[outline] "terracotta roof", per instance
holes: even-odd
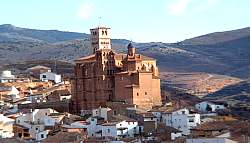
[[[109,121],[124,121],[124,120],[128,122],[137,122],[137,121],[126,116],[122,115],[113,115],[115,116],[111,116],[109,119]]]
[[[13,126],[14,126],[25,129],[30,129],[22,125],[18,124],[14,124]]]
[[[26,142],[18,138],[1,138],[0,141],[0,143],[24,143]]]
[[[50,113],[49,116],[63,116],[61,115],[65,116],[65,114],[63,113]]]
[[[134,107],[134,105],[122,102],[117,102],[113,101],[115,102],[108,102],[106,103],[107,107],[108,107],[112,109],[125,109],[130,107]]]
[[[74,60],[77,62],[79,62],[83,60],[95,60],[95,54],[93,54],[88,56],[82,57],[81,58]]]
[[[127,58],[127,54],[121,53],[114,53],[114,58],[117,60],[122,60],[126,58]],[[83,60],[95,60],[95,54],[93,54],[88,56],[82,57],[81,58],[74,60],[77,62],[79,62]],[[149,60],[153,61],[152,60],[154,61],[155,59],[144,55],[138,54],[136,54],[136,59],[139,60],[137,59],[144,60]],[[110,50],[109,48],[108,50]]]
[[[70,124],[76,121],[84,121],[86,120],[81,118],[83,117],[76,115],[70,114],[69,116],[65,116],[65,119],[68,124]]]
[[[102,124],[102,126],[114,126],[120,122],[117,121],[115,122],[107,122]]]
[[[45,89],[41,91],[34,92],[33,94],[36,95],[42,94],[49,93],[62,88],[66,86],[64,85],[61,85],[57,86],[53,86]]]
[[[157,130],[162,133],[167,133],[165,132],[169,133],[176,132],[174,133],[179,132],[183,132],[179,130],[169,126],[167,126],[163,123],[158,123],[157,126],[158,129]]]
[[[126,116],[120,115],[114,115],[109,117],[109,121],[103,123],[102,125],[105,126],[113,126],[123,121],[130,122],[137,122],[137,121]]]
[[[150,112],[141,112],[143,113],[138,113],[139,115],[143,115],[142,116],[147,118],[148,117],[156,117]]]
[[[221,121],[216,121],[214,122],[208,122],[200,125],[193,129],[191,130],[195,130],[210,131],[215,131],[228,130],[229,128],[229,127],[224,120],[223,122]]]
[[[66,96],[71,94],[69,90],[68,89],[65,89],[61,90],[57,90],[53,91],[52,95],[53,94],[62,96]]]
[[[57,133],[58,134],[52,136],[48,136],[48,138],[42,141],[45,142],[49,142],[53,143],[60,142],[73,142],[78,140],[80,143],[79,139],[82,137],[83,137],[80,133],[74,132],[61,132]]]
[[[42,69],[46,69],[50,70],[51,68],[44,66],[39,65],[35,66],[27,69],[29,70],[33,70]]]
[[[171,107],[167,106],[168,107],[164,106],[162,107],[154,108],[151,110],[149,111],[154,112],[160,112],[168,114],[179,110],[184,108]]]
[[[163,114],[166,113],[164,114],[169,114],[176,111],[183,109],[188,109],[189,111],[189,113],[197,113],[196,109],[194,107],[190,106],[182,106],[184,107],[180,106],[182,107],[170,106],[163,106],[161,107],[154,108],[150,111],[153,112],[162,112]]]
[[[83,142],[90,143],[97,143],[110,142],[110,140],[117,140],[115,139],[117,138],[108,136],[104,138],[97,137],[93,137],[89,138],[85,141]]]

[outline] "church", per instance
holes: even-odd
[[[79,113],[83,110],[88,110],[96,108],[100,106],[105,106],[107,102],[121,102],[135,106],[139,108],[150,109],[154,106],[158,106],[161,105],[160,79],[158,70],[155,59],[136,53],[136,49],[132,43],[128,43],[126,54],[122,53],[117,53],[111,48],[110,28],[104,27],[98,27],[90,30],[91,34],[91,46],[93,50],[93,54],[88,56],[79,58],[80,59],[75,60],[75,71],[74,76],[71,81],[72,87],[72,107],[74,112]]]

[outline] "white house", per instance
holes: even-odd
[[[236,143],[238,142],[225,138],[197,138],[193,139],[186,139],[186,143]]]
[[[80,122],[76,122],[73,124],[70,125],[84,128],[87,128],[88,137],[95,137],[114,138],[118,140],[121,138],[128,137],[134,137],[135,134],[139,134],[139,129],[138,122],[134,120],[121,115],[116,115],[118,116],[112,116],[112,119],[109,121],[104,121],[104,119],[102,118],[96,117],[92,117],[87,120],[87,123]]]
[[[22,116],[17,117],[16,122],[18,124],[22,124],[27,121],[34,123],[32,124],[37,124],[44,123],[44,121],[45,117],[50,115],[52,113],[58,113],[58,112],[52,109],[48,108],[49,109],[35,109],[32,111],[28,113],[24,114],[20,115]]]
[[[61,81],[61,75],[56,74],[51,72],[46,72],[41,74],[40,75],[40,80],[43,81],[53,81],[55,83],[60,83]]]
[[[71,94],[69,95],[60,95],[60,101],[70,100],[71,98]]]
[[[43,130],[45,131],[40,131],[35,135],[36,137],[36,141],[41,141],[47,138],[49,131],[47,130]]]
[[[2,73],[0,77],[0,83],[11,82],[15,79],[15,76],[11,74],[11,71],[5,70],[6,71],[2,71]]]
[[[175,140],[177,138],[182,136],[182,133],[180,132],[171,132],[171,140]]]
[[[112,111],[111,110],[110,108],[106,108],[100,107],[96,109],[93,109],[92,111],[92,115],[93,117],[98,116],[104,118],[104,120],[107,120],[108,118],[108,111]]]
[[[31,94],[33,95],[28,95],[27,97],[27,101],[31,101],[29,102],[34,103],[46,102],[46,99],[43,94]]]
[[[13,125],[15,121],[12,119],[7,117],[2,114],[0,114],[0,138],[10,138],[14,136],[13,129]]]
[[[190,129],[195,127],[199,124],[201,123],[200,118],[200,114],[194,113],[190,113],[188,109],[186,108],[184,108],[182,109],[168,113],[166,113],[162,116],[163,120],[163,121],[166,125],[167,126],[173,127],[183,132],[182,133],[182,134],[187,135],[191,134],[190,133]]]
[[[95,117],[91,117],[89,118],[85,121],[79,120],[81,121],[76,121],[72,123],[67,125],[65,124],[64,123],[63,127],[68,128],[74,128],[83,129],[87,129],[87,135],[89,138],[102,137],[102,131],[101,133],[102,129],[100,128],[102,128],[101,124],[104,123],[104,119],[100,117],[96,116]]]
[[[124,121],[111,122],[105,123],[101,125],[102,127],[102,137],[112,137],[117,139],[121,138],[130,137],[134,137],[135,134],[139,134],[139,129],[138,122],[134,120],[122,120]]]
[[[225,106],[224,105],[216,104],[212,102],[208,101],[205,101],[201,102],[195,105],[195,108],[200,111],[203,112],[215,112],[217,110],[225,109]]]
[[[13,86],[10,87],[10,92],[7,94],[10,95],[12,98],[17,99],[15,98],[20,98],[19,93],[20,93],[19,90],[18,90]]]
[[[8,87],[10,86],[1,86],[0,89],[0,96],[1,96],[5,95],[6,97],[6,95],[12,98],[13,99],[20,98],[19,94],[20,94],[19,90],[18,90],[13,86]]]
[[[46,126],[54,126],[58,123],[63,119],[64,115],[62,115],[56,116],[52,114],[58,114],[58,112],[52,109],[48,108],[49,109],[36,109],[31,112],[24,114],[23,114],[16,118],[16,124],[23,126],[29,129],[29,134],[30,132],[31,137],[37,141],[47,138],[48,131],[46,130],[45,129]]]
[[[162,112],[160,111],[153,111],[151,112],[154,116],[155,117],[157,118],[157,122],[162,122]]]
[[[102,135],[102,129],[101,129],[102,127],[100,122],[104,121],[98,117],[91,117],[87,120],[88,124],[87,125],[87,129],[88,137],[101,137]]]

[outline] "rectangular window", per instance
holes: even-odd
[[[189,122],[194,122],[194,119],[192,118],[193,119],[189,119]]]

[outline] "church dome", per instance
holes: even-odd
[[[132,42],[130,42],[127,47],[128,49],[133,48],[135,47],[133,45]]]

